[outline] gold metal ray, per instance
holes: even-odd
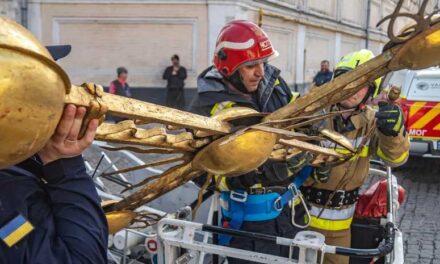
[[[325,148],[312,144],[294,139],[290,139],[288,140],[284,139],[280,139],[279,142],[280,143],[284,145],[292,147],[303,150],[304,151],[308,151],[314,154],[320,154],[337,158],[344,158],[344,155],[341,154],[333,150],[334,149]]]
[[[150,167],[153,167],[171,163],[173,163],[185,160],[183,157],[172,157],[174,158],[170,158],[157,161],[141,165],[130,167],[107,173],[102,174],[102,176],[110,176],[122,173],[125,173],[143,169]]]
[[[341,146],[345,148],[353,153],[357,152],[356,151],[351,142],[345,137],[339,133],[335,131],[332,131],[328,129],[323,129],[319,131],[321,132],[320,133],[330,140]]]
[[[104,93],[100,98],[102,104],[108,106],[108,113],[117,116],[141,120],[145,119],[153,124],[155,122],[163,124],[168,124],[184,128],[192,128],[219,134],[225,134],[230,133],[231,126],[227,123],[218,121],[218,120],[190,113],[179,110],[150,103],[107,93]],[[95,96],[81,87],[76,86],[72,86],[70,93],[67,94],[64,101],[66,103],[71,103],[80,106],[88,107],[95,98]]]
[[[229,110],[223,114],[223,118],[209,118],[169,108],[105,93],[99,85],[87,84],[80,87],[71,85],[66,74],[50,57],[42,44],[25,29],[12,21],[0,18],[0,130],[2,134],[0,141],[0,169],[14,164],[32,155],[42,148],[53,132],[59,120],[65,103],[71,103],[88,108],[87,119],[101,118],[105,111],[114,115],[138,120],[141,123],[152,122],[176,128],[189,128],[196,132],[171,133],[165,128],[157,128],[145,129],[128,122],[114,125],[102,124],[99,128],[96,139],[105,141],[156,147],[190,153],[194,158],[183,164],[174,167],[154,181],[117,203],[106,207],[109,219],[115,219],[115,230],[132,223],[136,217],[132,214],[134,209],[160,196],[205,173],[210,173],[214,175],[236,176],[256,169],[270,157],[286,157],[300,151],[309,151],[315,155],[315,164],[326,162],[343,162],[351,157],[304,141],[312,138],[319,141],[320,137],[314,137],[285,129],[299,122],[308,125],[306,118],[326,108],[347,98],[386,73],[404,68],[419,69],[440,64],[440,23],[430,15],[429,19],[417,21],[420,25],[406,31],[404,38],[400,38],[384,52],[368,62],[299,98],[282,108],[263,117],[262,121],[239,130],[233,125],[233,121],[255,117],[260,119],[261,115],[246,109]],[[427,1],[425,0],[418,13],[424,11]],[[350,147],[343,139],[339,137],[338,141]],[[401,0],[394,14],[399,14]],[[286,146],[284,150],[279,144]],[[334,134],[327,135],[334,138]]]

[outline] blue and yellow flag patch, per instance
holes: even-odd
[[[14,218],[2,227],[0,229],[0,237],[3,241],[8,247],[11,247],[18,243],[18,242],[29,234],[34,228],[32,224],[28,221],[20,214]]]

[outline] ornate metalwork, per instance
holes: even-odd
[[[440,64],[440,23],[430,15],[429,20],[421,19],[428,1],[423,2],[418,14],[411,16],[399,13],[402,4],[401,0],[390,18],[393,24],[396,17],[401,16],[413,17],[420,24],[400,36],[389,35],[394,45],[370,61],[318,88],[312,88],[308,93],[273,113],[263,114],[244,108],[231,108],[210,118],[136,100],[105,93],[96,85],[71,86],[65,72],[51,60],[41,43],[22,27],[7,19],[0,19],[0,106],[0,128],[2,132],[0,158],[0,167],[6,167],[28,157],[41,148],[54,130],[63,110],[63,104],[70,103],[88,108],[88,118],[102,117],[105,112],[134,120],[113,124],[102,123],[95,139],[132,145],[126,149],[140,152],[166,154],[176,154],[180,156],[158,161],[151,165],[180,163],[162,173],[139,183],[142,188],[119,202],[106,206],[109,224],[114,232],[137,221],[150,222],[134,209],[156,198],[203,174],[218,175],[233,177],[254,170],[270,158],[284,160],[302,151],[309,151],[314,157],[312,164],[342,163],[359,153],[341,155],[333,150],[319,147],[320,140],[331,140],[353,152],[353,148],[345,138],[330,131],[313,131],[310,127],[313,123],[332,116],[332,114],[317,114],[328,107],[349,97],[376,79],[392,71],[403,69],[419,69]],[[165,126],[144,129],[138,125],[147,123],[157,123]],[[153,147],[155,149],[143,150],[141,146]],[[188,129],[178,133],[177,128]]]
[[[435,21],[432,20],[433,16],[439,11],[435,11],[427,17],[426,14],[426,8],[428,4],[429,0],[423,0],[417,13],[400,12],[405,0],[399,0],[394,10],[391,14],[386,16],[378,22],[376,26],[378,27],[386,21],[389,20],[387,34],[389,38],[391,43],[396,44],[402,43],[407,41],[422,32],[428,29]],[[394,31],[394,27],[396,22],[399,17],[406,17],[412,19],[414,23],[411,23],[396,35]]]

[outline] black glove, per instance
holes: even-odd
[[[312,176],[315,181],[316,182],[320,183],[324,183],[328,182],[332,167],[328,166],[324,166],[322,167],[318,167],[314,168]]]
[[[297,174],[304,166],[308,165],[313,158],[313,155],[309,152],[308,152],[303,151],[286,160],[289,171],[293,174]]]
[[[398,135],[404,123],[403,113],[398,105],[383,103],[379,103],[379,110],[376,114],[377,122],[377,126],[379,130],[385,135],[394,137]]]

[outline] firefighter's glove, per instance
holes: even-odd
[[[294,175],[298,173],[304,166],[308,165],[313,158],[313,155],[309,152],[301,151],[303,152],[301,152],[286,160],[289,171]]]
[[[377,126],[380,132],[387,136],[392,136],[394,137],[398,135],[400,131],[403,126],[404,120],[402,111],[398,105],[383,103],[379,103],[379,110],[376,114],[377,122]]]
[[[312,176],[315,182],[320,183],[324,183],[328,182],[330,175],[331,170],[331,166],[324,166],[320,167],[316,167],[313,169],[313,173]]]

